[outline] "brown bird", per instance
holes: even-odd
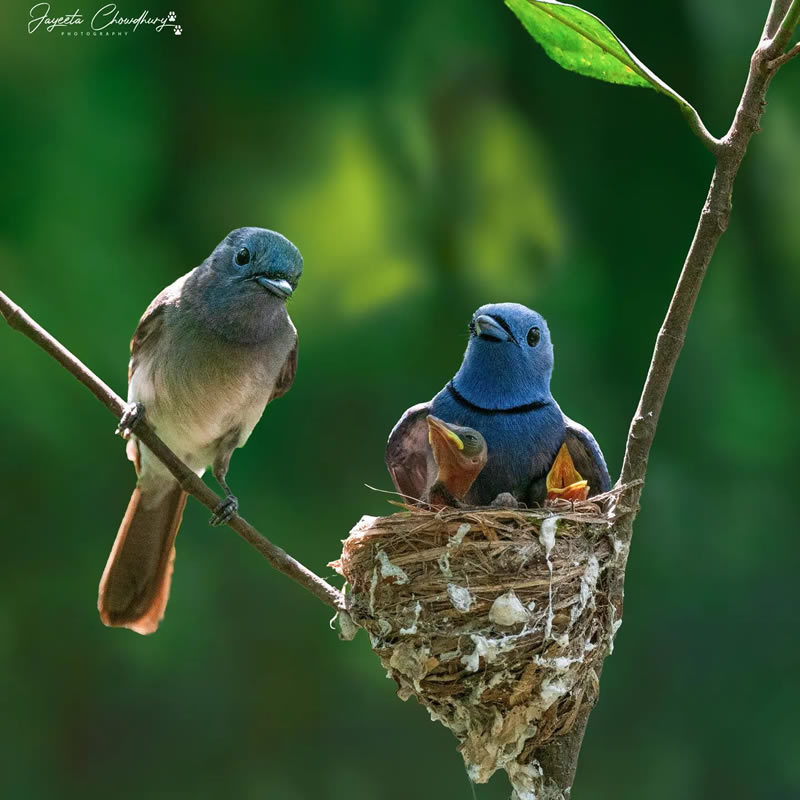
[[[429,441],[437,470],[436,477],[422,499],[430,505],[438,508],[449,506],[461,508],[463,499],[487,462],[488,450],[484,437],[476,430],[472,428],[453,425],[429,414],[427,421],[429,432]]]
[[[296,247],[280,234],[258,228],[240,228],[229,234],[203,263],[162,291],[145,312],[131,342],[128,399],[131,405],[119,428],[133,431],[126,451],[136,467],[138,479],[99,585],[98,609],[103,623],[147,634],[156,630],[167,605],[175,555],[174,545],[187,495],[163,464],[135,437],[135,418],[144,411],[147,421],[168,446],[199,476],[210,466],[226,497],[216,509],[211,524],[222,524],[237,512],[237,500],[225,482],[232,451],[244,445],[268,403],[290,390],[297,365],[297,334],[285,304],[296,288],[302,271],[302,258]]]
[[[578,501],[587,500],[589,493],[588,481],[582,478],[576,469],[566,443],[563,443],[546,478],[547,500],[561,499],[572,501]]]

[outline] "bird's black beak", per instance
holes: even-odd
[[[512,341],[516,343],[516,340],[510,331],[496,319],[488,315],[482,314],[474,319],[475,329],[479,337],[499,342]]]
[[[283,299],[288,299],[293,293],[293,288],[287,280],[281,279],[270,278],[264,275],[255,275],[254,280],[261,286],[271,293]]]

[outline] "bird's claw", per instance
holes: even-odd
[[[211,518],[209,524],[215,527],[225,524],[238,514],[238,499],[232,495],[227,495],[224,499],[220,501],[214,510]]]
[[[138,402],[133,402],[128,404],[118,423],[115,434],[120,436],[124,439],[128,439],[144,416],[144,405]]]

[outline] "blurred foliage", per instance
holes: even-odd
[[[472,310],[485,301],[517,300],[546,314],[556,343],[555,393],[565,411],[593,429],[615,473],[657,331],[703,201],[713,163],[674,107],[653,94],[583,80],[554,66],[499,0],[306,3],[175,3],[183,37],[144,30],[124,38],[78,39],[25,31],[29,6],[16,0],[0,9],[0,147],[4,190],[0,195],[0,286],[118,390],[124,393],[128,341],[143,308],[162,287],[201,260],[232,227],[253,224],[280,229],[305,253],[306,273],[290,310],[300,331],[300,366],[294,389],[269,410],[229,474],[248,519],[308,565],[330,578],[326,565],[359,515],[392,510],[367,484],[390,488],[381,455],[387,432],[406,406],[430,397],[458,367]],[[0,328],[0,490],[4,552],[0,569],[0,793],[11,798],[324,798],[339,800],[472,797],[453,738],[413,703],[401,704],[363,638],[340,644],[320,603],[275,573],[229,531],[209,529],[205,510],[190,502],[181,534],[171,604],[161,631],[149,638],[101,627],[95,609],[96,586],[134,480],[111,417],[81,386],[21,336]],[[713,262],[663,414],[630,562],[625,619],[587,738],[574,794],[583,800],[797,797],[800,792],[796,614],[797,528],[791,499],[797,482],[800,259],[797,65],[789,63],[770,89],[769,108],[741,172],[731,226]],[[719,136],[733,113],[768,4],[694,0],[656,7],[627,0],[593,0],[591,7],[650,67],[695,104]],[[507,781],[500,775],[475,796],[507,798]]]

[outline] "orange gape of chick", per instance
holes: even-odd
[[[588,482],[578,472],[575,467],[566,443],[563,443],[546,478],[547,500],[560,499],[572,501],[579,501],[586,500],[589,493]]]
[[[463,499],[486,464],[488,456],[488,449],[484,437],[477,431],[471,428],[453,425],[433,416],[428,416],[429,440],[438,471],[435,479],[429,488],[423,500],[433,507],[440,508],[448,506],[461,507]]]

